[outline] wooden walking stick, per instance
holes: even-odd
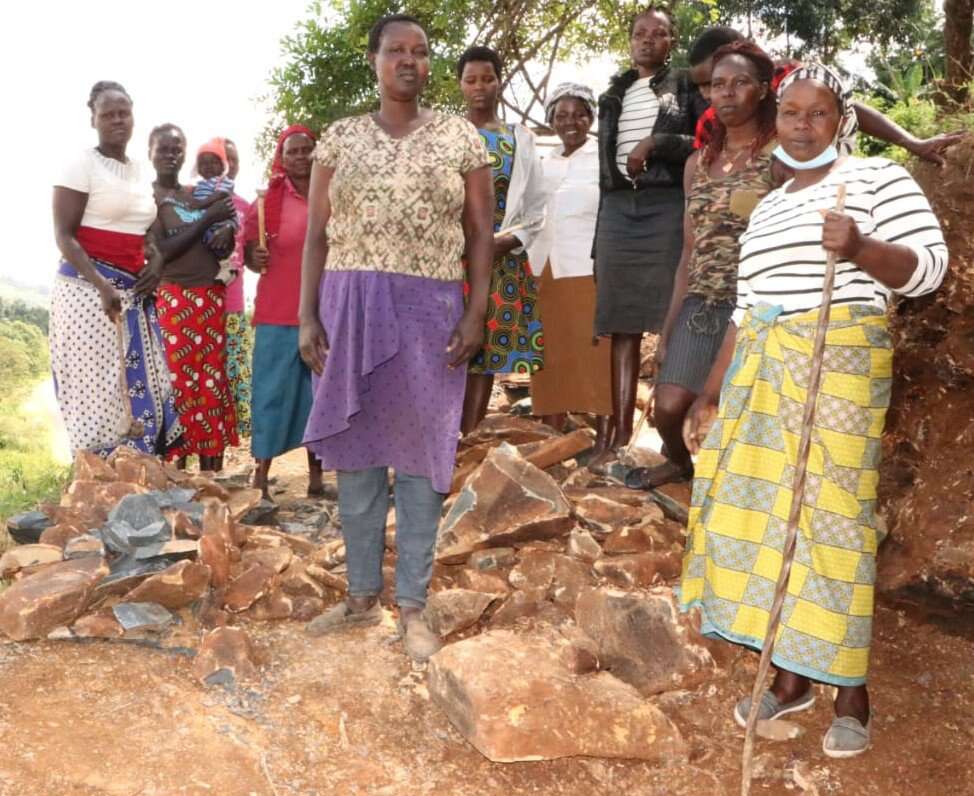
[[[642,410],[630,440],[624,450],[624,454],[629,454],[631,450],[634,446],[644,425],[645,424],[652,409],[653,405],[655,389],[655,385],[650,388],[650,394]]]
[[[124,339],[124,312],[120,312],[116,325],[117,344],[119,359],[119,392],[123,408],[123,414],[120,420],[118,428],[119,436],[137,439],[143,436],[145,429],[142,420],[133,418],[126,374],[127,368],[126,353]]]
[[[265,250],[267,246],[265,211],[265,198],[267,193],[267,189],[257,189],[257,206],[258,228],[258,245]],[[266,274],[266,267],[261,269],[261,274]]]
[[[765,681],[769,670],[796,548],[798,527],[805,489],[807,467],[824,355],[825,341],[829,321],[837,257],[836,253],[828,252],[822,295],[815,335],[811,362],[793,485],[793,494],[782,554],[782,565],[775,590],[757,674],[751,696],[751,703],[746,726],[742,760],[742,796],[749,796],[753,770],[753,756],[754,738]],[[846,185],[839,184],[835,211],[840,213],[845,209]]]

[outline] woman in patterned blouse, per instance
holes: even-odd
[[[326,468],[338,470],[339,507],[347,553],[348,599],[313,621],[308,630],[314,635],[347,625],[378,622],[389,493],[388,469],[395,470],[396,526],[396,600],[400,610],[399,625],[408,655],[422,661],[441,646],[421,616],[430,579],[442,503],[452,479],[468,361],[482,346],[492,246],[491,221],[493,206],[487,156],[476,130],[468,121],[419,106],[419,96],[429,78],[430,58],[426,33],[416,18],[393,14],[378,21],[369,35],[369,58],[379,83],[380,106],[378,112],[339,120],[324,131],[315,153],[302,274],[299,345],[302,357],[316,374],[314,402],[304,440]],[[470,296],[465,309],[463,256],[468,261]]]

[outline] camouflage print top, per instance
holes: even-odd
[[[698,164],[687,200],[687,212],[691,220],[695,244],[688,263],[688,281],[687,294],[701,297],[709,303],[724,302],[735,302],[737,297],[737,273],[740,249],[739,238],[748,226],[750,214],[760,200],[774,188],[771,166],[770,147],[752,158],[744,168],[727,176],[711,177],[708,169],[701,160]]]

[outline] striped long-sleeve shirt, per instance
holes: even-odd
[[[617,166],[622,174],[626,176],[628,157],[642,139],[652,134],[659,112],[659,99],[650,85],[652,78],[640,78],[627,89],[623,101],[622,109],[618,124],[618,134],[616,154]]]
[[[754,210],[747,229],[741,237],[737,307],[732,319],[739,326],[745,311],[759,303],[782,305],[784,316],[802,313],[820,307],[827,254],[821,246],[823,219],[819,211],[834,208],[839,183],[847,186],[846,213],[854,218],[862,234],[913,249],[917,256],[917,265],[908,283],[893,291],[847,260],[837,262],[833,304],[866,304],[885,309],[892,293],[914,297],[933,292],[941,283],[947,268],[948,254],[941,227],[920,187],[903,167],[882,158],[863,159],[850,157],[818,184],[789,193],[790,182],[767,195]]]

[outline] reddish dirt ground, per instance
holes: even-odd
[[[733,703],[749,689],[755,666],[754,656],[733,657],[719,677],[695,690],[664,695],[655,701],[676,721],[690,743],[690,760],[662,767],[628,761],[577,759],[515,764],[491,764],[465,741],[427,697],[424,672],[413,668],[402,653],[389,615],[384,625],[319,639],[307,638],[297,622],[246,624],[265,661],[260,682],[250,687],[204,689],[192,680],[190,659],[178,653],[114,642],[53,642],[0,645],[0,795],[109,794],[118,796],[192,794],[283,796],[287,794],[472,795],[632,793],[647,796],[737,794],[742,733],[729,718]],[[754,794],[974,794],[974,727],[973,620],[908,605],[878,609],[871,685],[875,711],[875,745],[869,754],[851,761],[829,761],[819,747],[831,714],[824,689],[814,710],[795,717],[806,733],[795,742],[758,742],[758,773]],[[284,515],[305,486],[303,461],[292,456],[276,469]]]

